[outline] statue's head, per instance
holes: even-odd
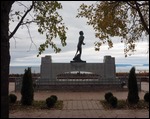
[[[79,34],[82,35],[84,34],[83,31],[80,31]]]

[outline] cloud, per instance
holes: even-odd
[[[59,12],[62,16],[65,24],[68,28],[67,33],[67,46],[63,47],[61,46],[60,39],[58,38],[54,39],[56,44],[60,47],[61,47],[62,51],[56,55],[53,50],[49,45],[49,47],[40,57],[36,57],[38,53],[38,49],[37,49],[40,45],[41,44],[45,42],[45,36],[41,35],[37,32],[38,26],[35,24],[30,25],[30,29],[31,35],[33,40],[36,45],[36,47],[35,47],[33,43],[31,49],[30,48],[31,43],[32,43],[27,30],[25,26],[22,30],[22,28],[19,28],[19,29],[15,35],[16,39],[16,41],[12,38],[10,41],[10,48],[11,60],[10,65],[13,66],[19,65],[20,66],[35,65],[40,66],[41,62],[41,57],[43,57],[46,55],[51,55],[52,57],[52,61],[55,62],[67,62],[69,63],[73,58],[76,52],[79,35],[79,31],[83,30],[85,38],[84,41],[87,45],[83,46],[82,59],[88,62],[103,62],[103,57],[106,55],[110,55],[116,59],[116,63],[122,63],[129,64],[136,63],[138,64],[149,63],[149,54],[146,53],[148,48],[148,42],[146,41],[141,41],[137,43],[136,52],[132,56],[125,58],[124,53],[124,44],[120,42],[119,38],[118,37],[114,37],[112,38],[114,42],[114,47],[108,50],[108,46],[107,45],[103,45],[98,53],[96,50],[95,52],[94,47],[94,42],[100,40],[96,38],[95,37],[95,33],[92,27],[93,26],[89,26],[86,24],[87,20],[88,19],[82,18],[78,18],[74,17],[77,15],[77,10],[81,4],[83,2],[87,4],[95,3],[95,1],[69,1],[71,2],[65,1],[61,1],[61,2],[63,6],[63,10],[59,10]],[[15,25],[15,23],[11,23],[10,28],[10,29],[14,29]],[[15,4],[12,9],[16,9]]]

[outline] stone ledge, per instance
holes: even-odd
[[[86,63],[86,61],[70,61],[70,63]]]

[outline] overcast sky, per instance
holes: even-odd
[[[102,46],[100,51],[95,51],[94,46],[94,42],[99,40],[95,37],[94,31],[92,27],[87,25],[86,22],[87,20],[84,18],[76,18],[77,12],[77,10],[81,4],[82,3],[90,4],[96,2],[88,1],[62,1],[61,4],[62,2],[63,9],[59,11],[62,16],[64,20],[63,21],[68,28],[67,33],[67,46],[63,47],[61,47],[60,42],[58,42],[58,37],[56,40],[56,44],[62,48],[62,52],[56,54],[50,46],[40,57],[37,57],[38,51],[34,45],[33,43],[31,48],[30,50],[31,40],[27,31],[26,27],[20,28],[19,29],[15,35],[15,40],[12,38],[10,41],[10,48],[11,60],[10,65],[13,66],[40,66],[41,62],[41,57],[43,57],[46,55],[51,55],[52,57],[52,61],[55,62],[64,62],[69,63],[73,58],[76,52],[79,35],[79,31],[83,31],[85,39],[84,38],[85,45],[81,48],[83,49],[81,59],[86,61],[87,63],[90,62],[96,63],[98,62],[102,63],[105,55],[110,55],[115,58],[116,65],[117,64],[149,64],[149,53],[147,53],[148,47],[148,37],[144,38],[144,40],[137,43],[136,52],[131,56],[127,56],[129,57],[125,58],[124,53],[124,44],[120,42],[119,38],[115,37],[111,39],[115,40],[114,47],[108,50],[108,46],[104,45]],[[35,24],[31,24],[33,25],[30,25],[30,30],[32,38],[37,47],[38,48],[40,44],[44,43],[45,41],[45,37],[44,35],[40,35],[37,30],[38,28]],[[11,32],[14,28],[16,24],[11,22],[10,23],[10,30]],[[12,8],[14,10],[22,9],[22,7],[18,7],[15,3]],[[26,2],[26,4],[30,4],[30,2]]]

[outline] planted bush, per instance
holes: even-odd
[[[116,97],[112,96],[109,98],[109,104],[110,102],[111,106],[115,108],[116,106],[117,108],[118,100]]]
[[[147,92],[146,94],[145,92],[144,99],[147,103],[148,101],[149,103],[149,92]]]
[[[57,101],[58,99],[56,95],[51,95],[52,99],[53,97],[57,103]]]
[[[28,69],[25,69],[25,74],[24,72],[23,78],[21,92],[22,97],[21,98],[21,103],[24,105],[32,105],[34,95],[33,82],[32,77],[31,68],[28,67]]]
[[[137,104],[139,100],[138,92],[138,88],[136,76],[135,71],[135,67],[132,67],[129,74],[128,85],[128,95],[127,99],[130,104]]]
[[[14,94],[9,94],[9,102],[11,103],[15,103],[17,99],[17,96]]]
[[[108,93],[105,93],[105,99],[108,103],[109,102],[109,98],[114,95],[110,92],[106,92]]]
[[[55,105],[56,101],[57,100],[53,97],[48,97],[46,100],[47,107],[51,108],[52,107]]]

